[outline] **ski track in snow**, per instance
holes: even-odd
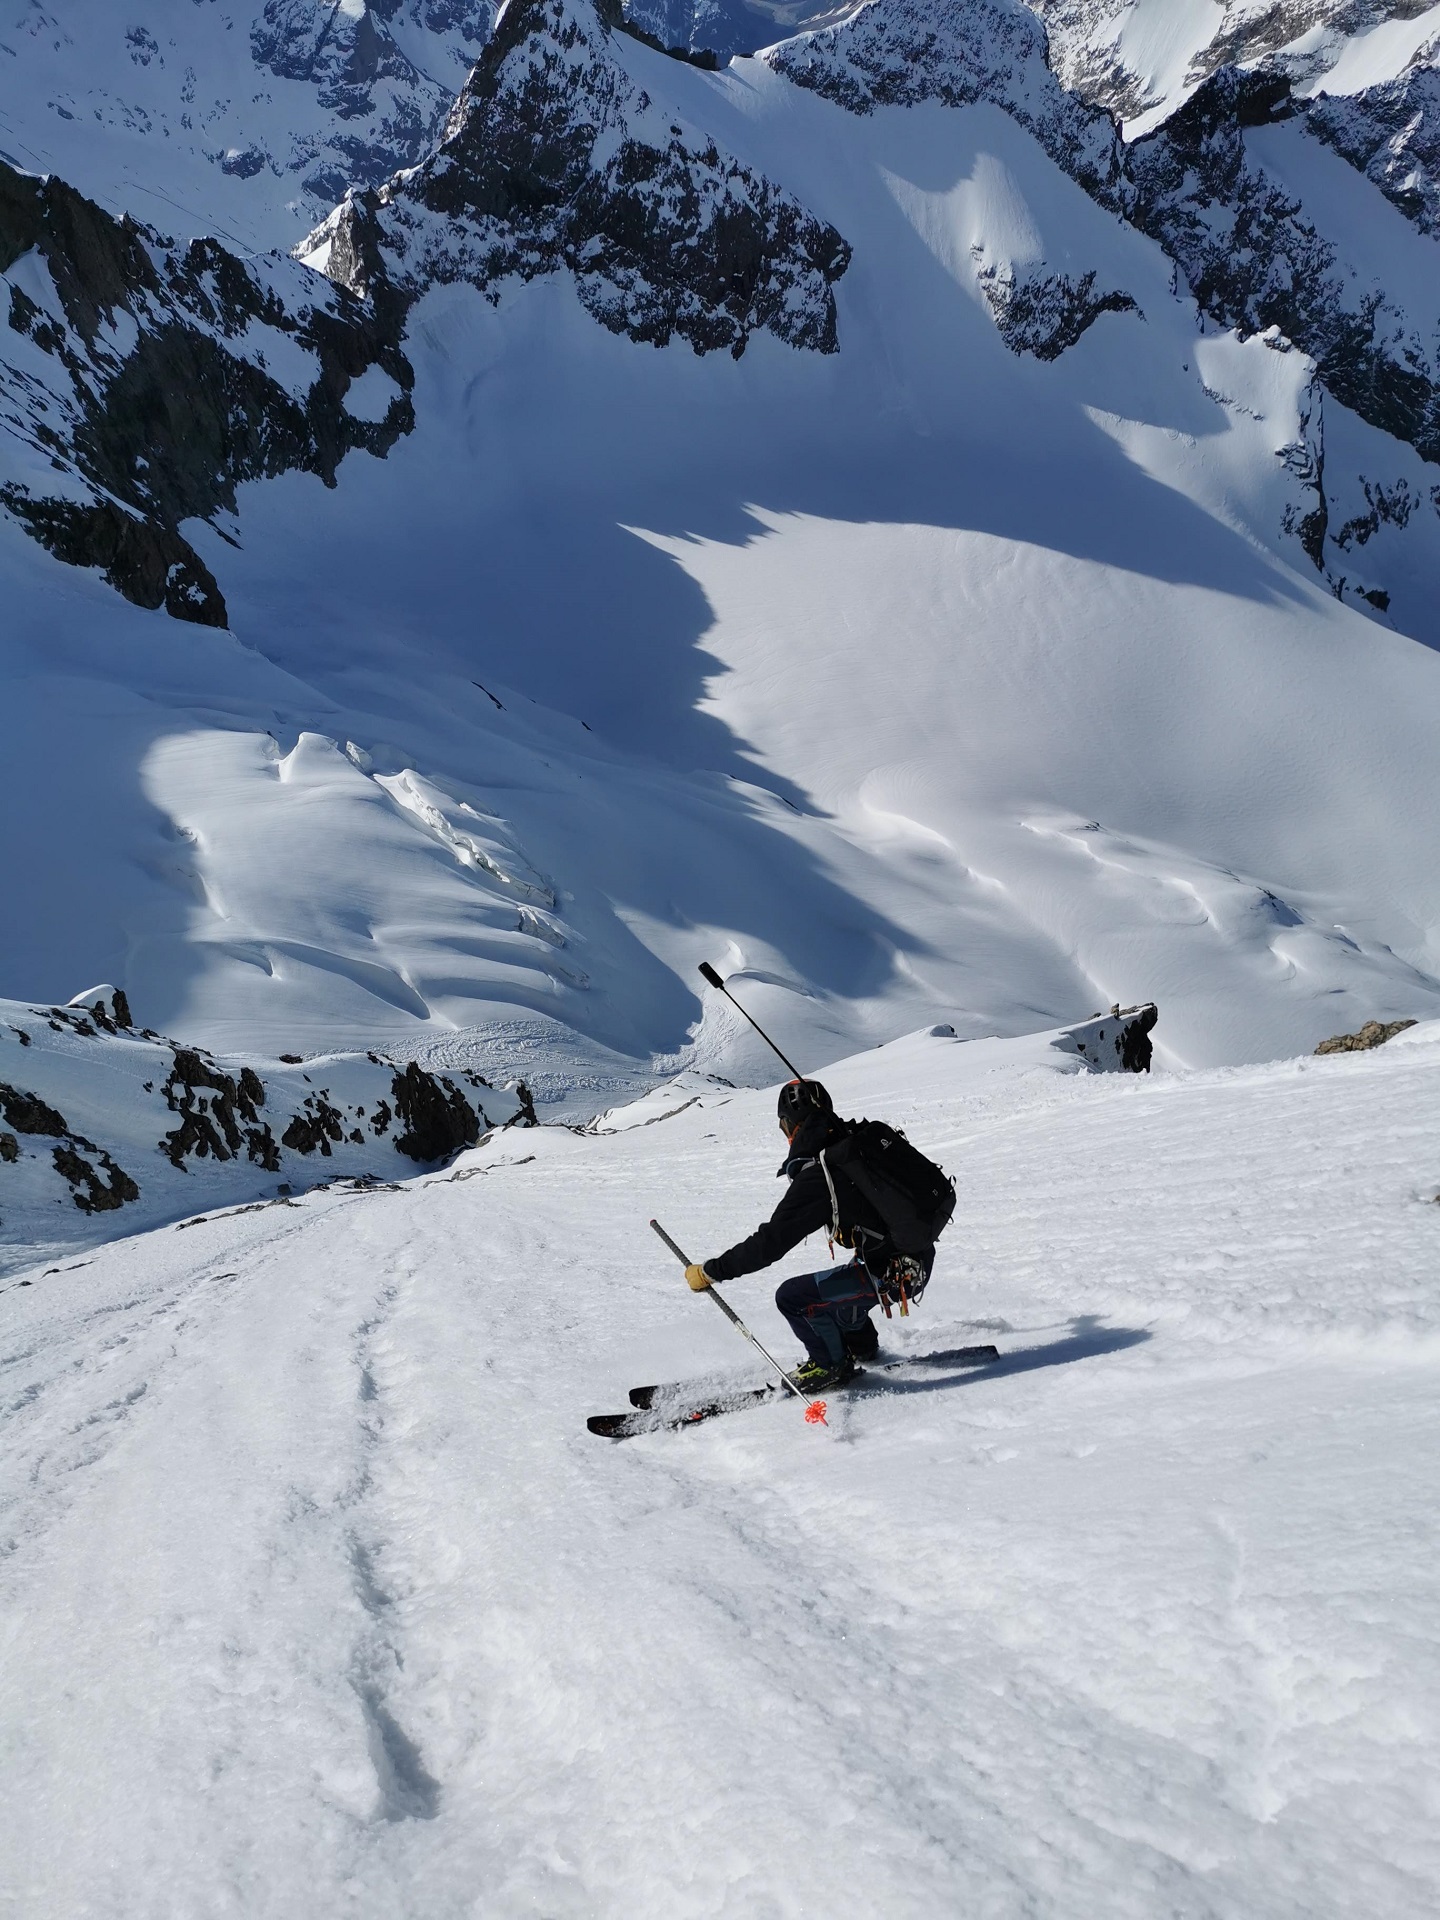
[[[958,1174],[961,1207],[924,1306],[886,1342],[919,1351],[994,1336],[1006,1357],[984,1374],[902,1376],[810,1429],[785,1405],[612,1446],[585,1433],[585,1414],[622,1405],[627,1384],[719,1368],[747,1378],[745,1351],[644,1229],[654,1210],[696,1257],[732,1240],[773,1200],[770,1095],[712,1092],[650,1127],[501,1136],[444,1175],[118,1242],[2,1301],[0,1478],[6,1909],[31,1914],[767,1915],[1417,1915],[1435,1911],[1440,1654],[1435,1630],[1440,1077],[1434,1025],[1378,1054],[1142,1081],[975,1067],[966,1047],[923,1035],[856,1058],[829,1076],[843,1111],[886,1111]],[[766,1344],[792,1351],[768,1295],[809,1250],[729,1294]]]

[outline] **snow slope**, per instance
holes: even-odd
[[[336,1915],[773,1916],[862,1913],[1347,1920],[1360,1909],[1422,1920],[1440,1897],[1435,1788],[1440,1712],[1436,1539],[1440,1026],[1431,1021],[1376,1053],[1142,1080],[1047,1072],[1041,1048],[919,1035],[841,1064],[830,1077],[842,1109],[893,1117],[958,1175],[961,1208],[921,1311],[885,1338],[910,1350],[993,1337],[1006,1357],[986,1374],[892,1376],[885,1392],[834,1404],[826,1432],[775,1405],[688,1433],[607,1444],[582,1424],[636,1381],[746,1365],[744,1349],[645,1228],[652,1212],[698,1257],[746,1231],[773,1196],[773,1096],[712,1090],[656,1124],[500,1136],[447,1174],[393,1192],[310,1195],[296,1211],[233,1216],[124,1243],[0,1295],[4,1324],[3,1895],[26,1915],[294,1914]],[[761,1338],[792,1349],[767,1300],[776,1273],[729,1290]]]

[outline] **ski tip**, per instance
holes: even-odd
[[[827,1403],[821,1399],[809,1403],[804,1416],[806,1423],[813,1425],[817,1424],[828,1425],[827,1414]]]
[[[590,1433],[604,1437],[615,1438],[627,1437],[634,1432],[642,1430],[631,1424],[632,1416],[624,1414],[593,1415],[587,1419],[587,1428]]]

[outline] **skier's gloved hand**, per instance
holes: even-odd
[[[697,1291],[707,1290],[713,1283],[702,1264],[690,1264],[685,1271],[685,1277],[691,1289]]]

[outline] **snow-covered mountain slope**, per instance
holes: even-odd
[[[1314,357],[1329,393],[1381,432],[1410,444],[1432,464],[1440,451],[1434,422],[1440,407],[1440,337],[1436,324],[1437,260],[1432,235],[1414,228],[1334,154],[1351,151],[1330,122],[1312,132],[1284,74],[1224,66],[1146,138],[1122,152],[1111,117],[1063,90],[1047,65],[1046,39],[1034,14],[1017,0],[872,0],[847,20],[768,50],[764,58],[790,78],[861,115],[881,104],[991,100],[1036,134],[1053,159],[1098,199],[1161,242],[1209,318],[1247,334],[1275,328]],[[1384,157],[1358,128],[1355,135],[1381,181],[1388,182]],[[1425,196],[1387,184],[1408,214]],[[1315,562],[1326,570],[1319,538],[1314,540]]]
[[[1435,528],[1417,455],[1337,409],[1283,339],[1207,331],[1160,248],[1080,189],[1015,113],[989,99],[845,109],[758,60],[710,74],[609,33],[578,5],[566,15],[621,111],[610,137],[702,184],[700,128],[737,179],[772,183],[853,251],[834,286],[834,354],[757,328],[742,357],[613,332],[585,308],[589,255],[561,245],[553,269],[405,289],[416,428],[381,459],[347,459],[333,489],[304,472],[239,487],[237,516],[183,527],[226,598],[232,632],[177,638],[0,526],[12,577],[5,749],[25,797],[25,830],[6,843],[10,990],[39,1002],[112,977],[148,1025],[232,1053],[429,1045],[500,1080],[544,1066],[603,1097],[660,1061],[754,1079],[766,1057],[735,1016],[695,997],[700,958],[742,971],[752,1006],[807,1066],[938,1017],[967,1035],[1025,1032],[1154,995],[1171,1058],[1202,1064],[1308,1049],[1332,1032],[1436,1005],[1437,655],[1334,599],[1316,556],[1400,630],[1434,641]],[[595,95],[537,87],[528,106],[565,154]],[[485,214],[520,246],[530,210]],[[629,203],[621,193],[594,208],[601,238]]]
[[[773,1200],[774,1096],[715,1090],[665,1121],[590,1137],[553,1129],[499,1136],[445,1176],[385,1193],[341,1192],[124,1243],[4,1293],[3,1662],[4,1897],[27,1914],[276,1916],[349,1914],[653,1916],[949,1913],[1346,1920],[1361,1910],[1427,1920],[1440,1894],[1432,1786],[1440,1750],[1436,1527],[1440,1078],[1434,1022],[1372,1054],[1148,1081],[1044,1072],[1033,1054],[920,1037],[840,1065],[831,1077],[842,1110],[892,1117],[958,1175],[960,1208],[920,1311],[883,1325],[892,1351],[995,1340],[1005,1358],[989,1372],[891,1374],[883,1392],[831,1403],[828,1431],[783,1405],[616,1446],[583,1431],[633,1383],[716,1369],[753,1379],[746,1349],[646,1229],[653,1213],[698,1257],[745,1232]],[[761,1339],[789,1357],[794,1344],[768,1303],[775,1274],[728,1290]]]
[[[142,0],[122,9],[111,0],[6,0],[0,11],[0,156],[22,169],[58,173],[115,214],[129,213],[162,230],[214,234],[241,248],[287,247],[353,184],[368,185],[424,156],[490,31],[492,0]]]

